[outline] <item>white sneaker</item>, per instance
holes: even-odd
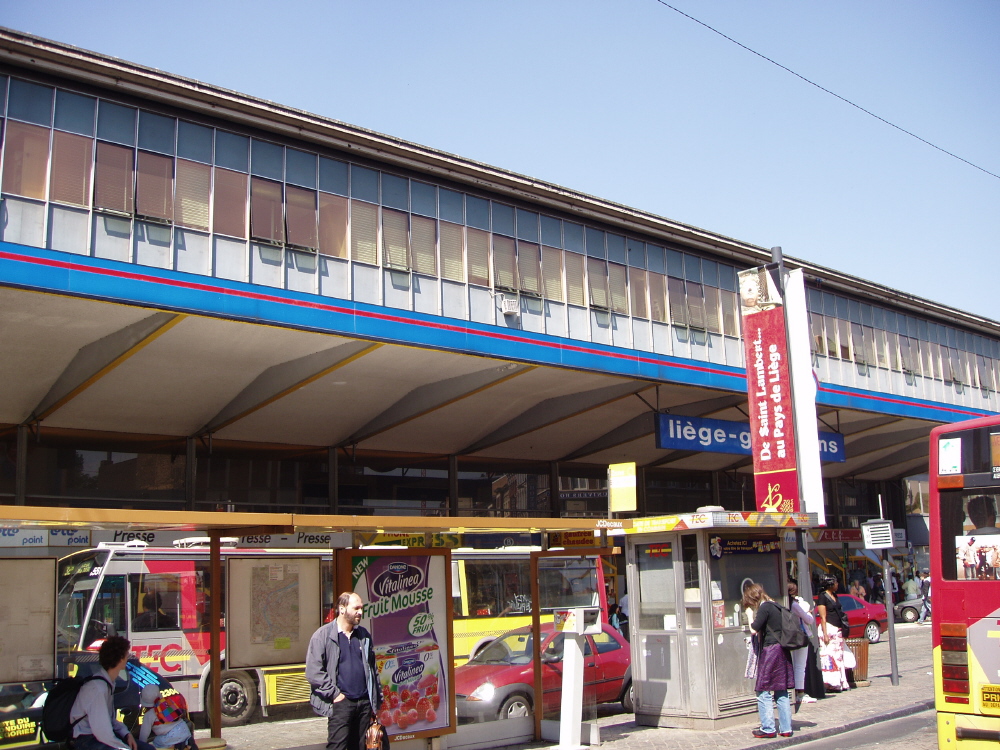
[[[802,697],[800,702],[804,704],[813,703],[817,702],[817,699],[807,694]]]

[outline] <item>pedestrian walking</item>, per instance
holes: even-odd
[[[931,614],[931,579],[929,575],[929,571],[925,570],[920,571],[920,597],[922,602],[918,624],[923,625],[927,616]]]
[[[757,738],[792,737],[790,691],[795,685],[793,665],[788,651],[780,645],[782,610],[767,594],[759,583],[752,583],[744,589],[742,607],[756,611],[754,620],[750,627],[751,633],[756,640],[758,659],[755,687],[757,697],[760,726],[751,733]],[[775,731],[774,704],[778,708],[778,727]]]
[[[307,652],[305,677],[311,686],[310,702],[315,713],[328,718],[327,750],[365,750],[365,734],[380,706],[382,698],[371,635],[360,623],[364,605],[357,593],[345,592],[338,597],[338,614],[335,619],[319,628],[311,637]]]

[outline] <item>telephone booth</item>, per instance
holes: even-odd
[[[762,584],[772,599],[786,601],[786,578],[782,538],[787,529],[809,527],[817,522],[815,514],[796,514],[715,511],[635,520],[626,537],[627,570],[633,679],[636,690],[635,711],[637,724],[656,726],[712,729],[743,721],[743,716],[757,711],[753,680],[745,678],[748,651],[749,625],[741,604],[743,587],[754,582]]]

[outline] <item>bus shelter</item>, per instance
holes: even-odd
[[[773,599],[784,599],[787,579],[782,540],[785,530],[807,528],[817,523],[815,514],[799,514],[711,511],[707,512],[636,519],[626,533],[626,554],[636,721],[642,725],[687,728],[719,728],[757,710],[753,681],[745,677],[748,653],[749,624],[741,603],[744,586],[759,582]]]
[[[376,553],[370,545],[380,537],[397,535],[405,537],[410,547],[432,547],[445,537],[466,534],[491,534],[514,538],[527,533],[540,535],[543,551],[531,553],[529,643],[541,644],[538,607],[557,607],[585,600],[588,604],[596,600],[596,587],[603,587],[603,578],[572,564],[572,560],[609,554],[607,529],[625,529],[631,522],[588,519],[324,515],[161,511],[155,512],[120,509],[86,509],[19,506],[0,506],[0,528],[33,529],[39,532],[80,529],[118,530],[129,533],[171,530],[208,538],[210,567],[205,576],[206,591],[212,591],[205,604],[210,665],[205,682],[211,695],[220,695],[222,669],[237,669],[234,629],[223,646],[220,622],[241,620],[221,607],[223,556],[229,555],[228,607],[237,606],[231,582],[236,575],[231,552],[223,547],[226,537],[254,539],[270,535],[323,535],[330,540],[326,558],[333,552],[333,582],[337,590],[351,590],[357,559],[371,565],[371,572],[380,566],[373,562],[382,554],[390,572],[414,555],[399,547]],[[11,563],[37,564],[32,584],[54,620],[55,589],[44,585],[43,578],[51,577],[54,585],[55,559],[21,557]],[[432,616],[448,627],[442,629],[450,641],[442,654],[453,655],[451,598],[453,591],[450,568],[443,566],[434,585],[440,589],[446,606]],[[521,741],[538,740],[543,732],[542,711],[521,720]],[[424,732],[410,731],[397,739],[416,748],[439,737],[443,732],[431,729]],[[545,551],[551,538],[554,546],[570,536],[592,539],[589,547],[567,547],[564,552]],[[209,701],[208,710],[213,739],[221,737],[221,701]],[[288,560],[257,560],[268,564],[267,574],[273,577],[273,563],[287,561],[298,574],[308,563],[304,554]],[[56,663],[42,659],[34,679],[46,681],[56,676]],[[503,729],[484,727],[491,743],[498,744],[498,735],[510,736],[516,722],[510,720]],[[561,598],[546,590],[544,583],[550,579],[566,580],[567,590]],[[51,641],[56,628],[38,628],[36,653],[43,654],[46,637]],[[245,561],[238,566],[252,576],[253,549],[241,549]],[[449,675],[446,685],[454,685],[454,667],[449,657],[438,666]],[[543,693],[538,667],[532,684],[537,696]],[[410,641],[427,634],[410,622]],[[444,560],[450,559],[447,549],[426,550]],[[456,721],[444,720],[444,734],[456,731]],[[582,586],[579,592],[572,588],[574,568]],[[16,581],[11,579],[5,592],[15,596]],[[455,738],[448,747],[462,747],[462,738]],[[96,568],[83,572],[92,578],[101,572]],[[80,654],[84,661],[93,661],[93,654]],[[47,577],[45,563],[51,563],[52,575]],[[320,558],[315,554],[315,568],[319,571]],[[546,577],[543,566],[555,575]],[[423,578],[430,583],[430,569]],[[276,643],[274,648],[290,648]],[[242,604],[249,611],[250,601]]]

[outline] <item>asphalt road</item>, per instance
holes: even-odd
[[[849,750],[853,748],[868,748],[877,747],[881,750],[937,750],[936,715],[933,709],[903,718],[877,723],[870,726],[842,734],[797,745],[802,750]]]

